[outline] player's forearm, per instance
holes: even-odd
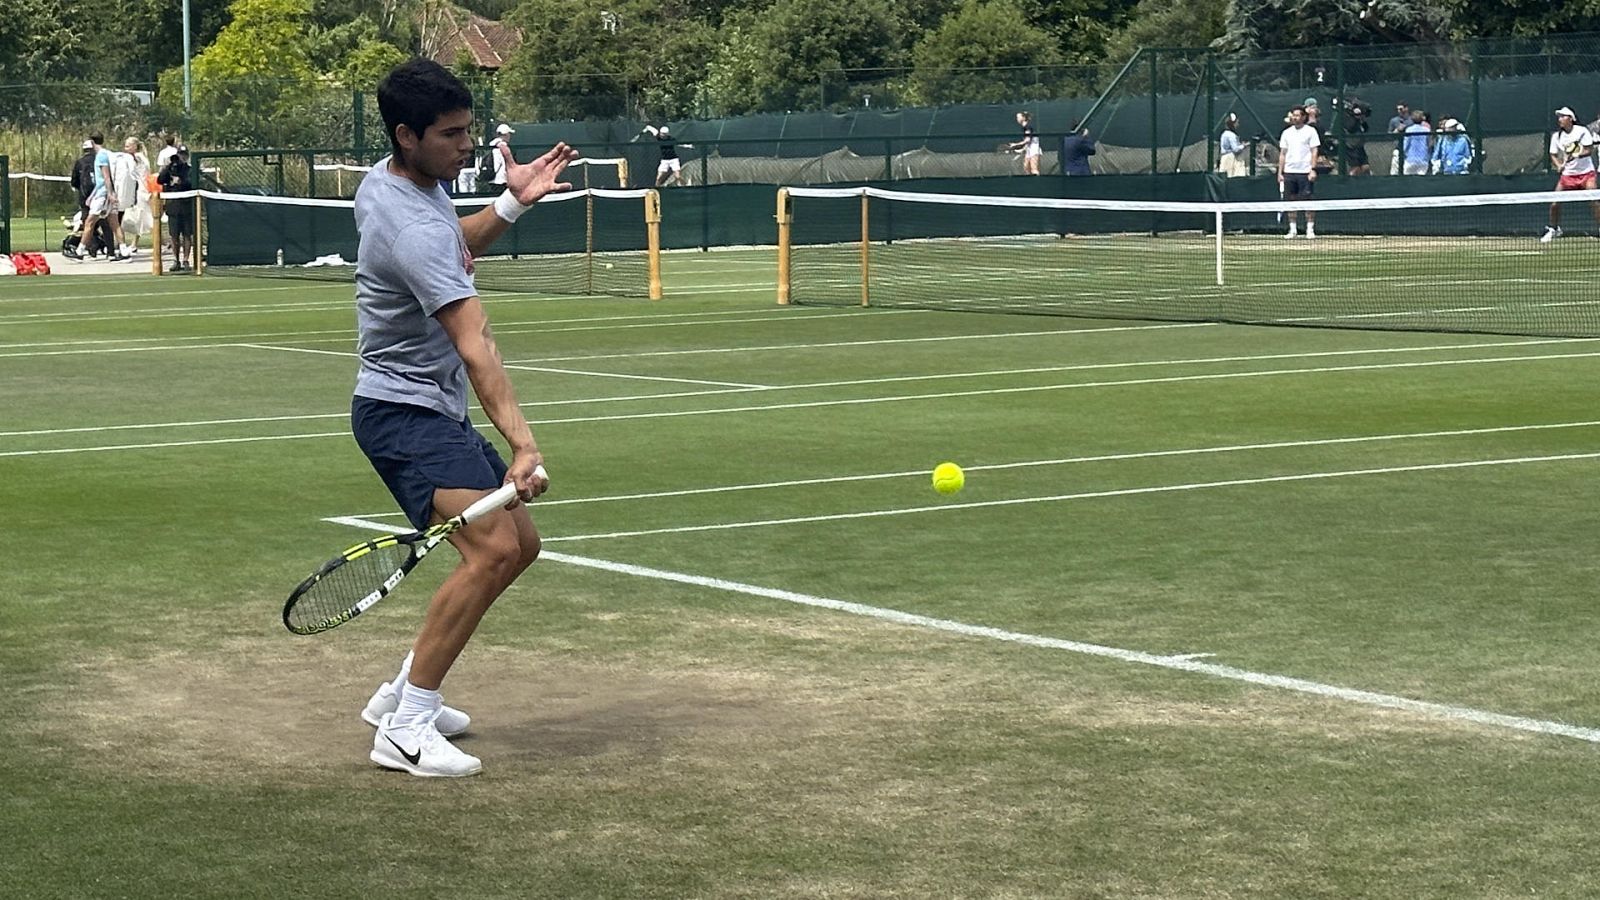
[[[487,322],[483,327],[483,342],[476,352],[463,355],[469,379],[480,403],[493,424],[507,442],[513,453],[530,453],[538,450],[529,425],[523,413]]]
[[[461,218],[460,223],[468,249],[475,257],[484,255],[494,243],[510,228],[511,224],[497,214],[491,205],[475,213]]]

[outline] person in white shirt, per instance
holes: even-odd
[[[1290,126],[1283,131],[1280,138],[1277,172],[1281,196],[1289,200],[1311,200],[1316,178],[1315,163],[1321,140],[1319,133],[1306,124],[1305,107],[1296,106],[1291,109]],[[1306,238],[1315,238],[1315,212],[1307,210],[1303,214],[1306,221]],[[1286,213],[1290,224],[1285,238],[1291,239],[1297,236],[1297,211],[1291,210]]]
[[[164,136],[164,145],[158,153],[155,165],[155,171],[159,171],[167,165],[177,153],[177,143],[176,136],[170,133]]]
[[[1596,138],[1586,127],[1576,124],[1576,115],[1570,107],[1562,107],[1555,111],[1558,126],[1550,141],[1549,150],[1552,164],[1561,173],[1555,191],[1594,190],[1598,181],[1594,158]],[[1562,204],[1551,204],[1549,223],[1540,240],[1546,244],[1563,234],[1560,227]],[[1593,203],[1592,208],[1596,221],[1600,224],[1600,203]]]
[[[498,151],[501,146],[509,147],[509,135],[516,133],[507,123],[502,123],[496,127],[496,136],[490,143],[491,156],[494,161],[494,173],[491,183],[503,187],[506,183],[506,166],[505,155]]]
[[[112,154],[112,173],[115,184],[118,214],[121,220],[124,243],[121,248],[121,255],[129,259],[138,250],[139,237],[152,231],[153,222],[149,206],[149,191],[148,186],[149,164],[141,141],[134,137],[127,137],[123,143],[123,152]]]

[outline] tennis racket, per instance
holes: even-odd
[[[436,547],[448,537],[496,508],[506,506],[516,495],[516,485],[508,483],[474,503],[457,516],[420,532],[384,536],[357,544],[325,563],[296,587],[284,606],[283,621],[286,628],[296,634],[308,635],[330,630],[358,616],[387,595]]]

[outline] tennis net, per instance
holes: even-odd
[[[654,190],[608,190],[590,189],[548,195],[475,260],[475,283],[484,290],[571,295],[600,294],[657,298],[661,295],[659,256],[659,197]],[[359,246],[352,201],[264,196],[198,190],[205,269],[211,273],[353,281]],[[453,200],[459,214],[470,215],[492,203],[492,197]]]
[[[1600,288],[1585,276],[1600,262],[1600,191],[1248,203],[1182,203],[992,197],[901,192],[867,188],[787,188],[779,192],[779,301],[805,304],[882,306],[1138,319],[1600,337]],[[1560,210],[1565,234],[1543,241],[1553,204]],[[1315,217],[1315,237],[1307,237],[1306,213]],[[1297,234],[1286,240],[1292,220]]]

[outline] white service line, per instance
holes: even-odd
[[[211,295],[247,292],[253,293],[285,291],[303,292],[309,287],[333,287],[342,285],[309,281],[302,285],[290,286],[241,288],[224,288],[189,290],[175,290],[163,289],[159,294],[162,298],[186,295]],[[18,303],[43,302],[65,302],[143,297],[154,296],[149,292],[131,292],[127,293],[95,293],[76,295],[65,295],[18,297],[6,298],[0,301],[0,308]]]
[[[1072,382],[1020,387],[979,389],[906,395],[685,410],[540,419],[539,425],[574,424],[691,417],[756,412],[769,412],[842,406],[853,406],[1080,389],[1168,384],[1267,377],[1516,362],[1529,362],[1600,357],[1597,353],[1553,354],[1519,357],[1501,357],[1284,369],[1085,382]],[[148,449],[334,436],[335,432],[296,435],[192,441],[179,441],[94,447],[0,452],[0,457],[34,456],[135,449]],[[106,426],[26,432],[32,434],[127,429],[149,426]],[[745,392],[744,387],[704,392],[686,392],[686,396]],[[625,397],[620,400],[645,399],[638,397]],[[478,424],[477,428],[486,429],[492,426]]]
[[[84,352],[93,352],[98,345],[113,344],[147,343],[157,341],[223,341],[232,342],[273,338],[298,338],[327,335],[339,335],[342,340],[355,341],[356,329],[350,327],[341,329],[217,334],[182,337],[176,336],[21,342],[0,342],[0,348],[8,349],[42,347],[85,347]],[[679,312],[610,316],[588,316],[543,320],[542,325],[628,321],[646,319],[687,319],[713,317],[748,316],[756,312],[784,313],[789,314],[788,310],[776,306],[768,310],[736,310],[697,312]],[[508,321],[500,325],[524,325],[532,323]],[[166,349],[182,349],[175,345]]]
[[[657,382],[678,383],[753,390],[767,390],[770,386],[757,384],[671,377],[587,371],[509,363],[505,363],[508,369],[556,374]]]
[[[545,550],[539,556],[545,561],[831,610],[906,626],[1068,652],[1207,676],[1375,707],[1392,709],[1428,717],[1600,743],[1600,729],[1513,715],[1328,684],[1300,678],[1256,672],[1199,660],[1216,654],[1194,653],[1164,655],[1006,630],[757,585]],[[408,528],[367,521],[359,517],[346,516],[323,519],[332,523],[388,533],[406,533]]]
[[[769,392],[917,381],[932,381],[956,378],[989,377],[1085,370],[1325,357],[1334,356],[1428,352],[1444,350],[1514,347],[1585,342],[1590,339],[1542,339],[1536,340],[1323,351],[1298,353],[1101,363],[1008,370],[989,370],[960,373],[946,373],[826,382],[807,382],[785,385],[757,385],[717,382],[706,382],[726,389],[553,400],[533,401],[520,404],[525,408],[704,397],[743,393],[750,391]],[[145,429],[171,427],[193,427],[217,424],[238,424],[255,421],[292,421],[299,417],[310,420],[347,415],[343,412],[335,414],[306,414],[302,416],[236,417],[227,419],[65,428],[6,432],[0,430],[0,437]],[[227,347],[236,346],[348,358],[356,356],[352,351],[335,351],[251,343],[206,346]],[[507,362],[508,368],[529,369],[533,367]],[[553,373],[569,370],[547,369]],[[124,348],[121,352],[139,348]],[[468,409],[482,409],[474,405]]]
[[[1172,493],[1256,485],[1405,473],[1583,460],[1600,459],[1600,452],[1509,458],[1320,472],[1098,491],[984,501],[942,503],[937,505],[747,521],[575,535],[544,538],[545,544],[794,525],[930,513],[1153,494]]]

